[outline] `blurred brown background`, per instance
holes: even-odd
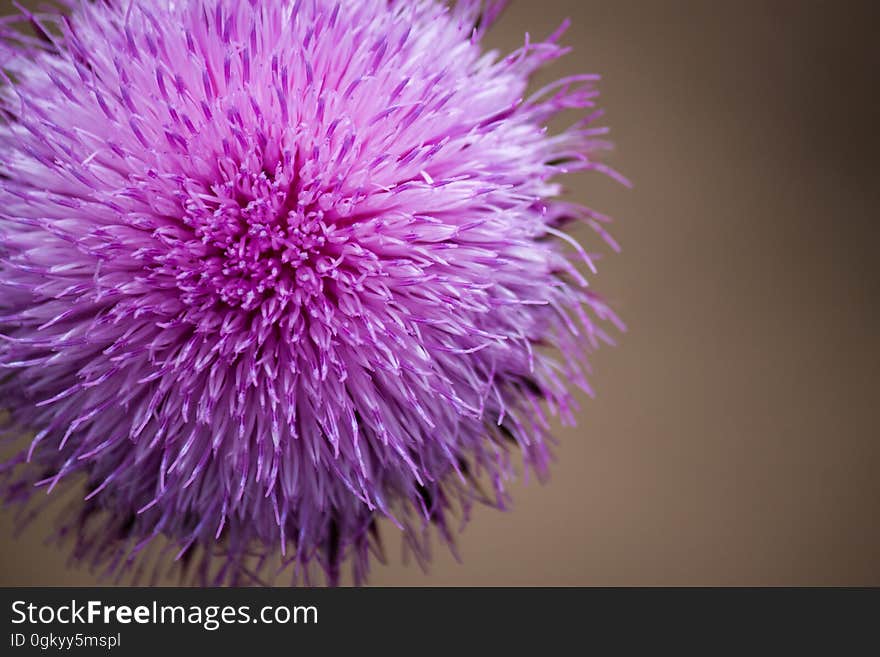
[[[880,448],[877,419],[880,265],[877,261],[878,133],[876,12],[870,2],[747,1],[521,0],[509,7],[488,42],[507,51],[519,46],[526,31],[544,37],[567,16],[574,22],[564,41],[576,50],[536,82],[578,72],[601,72],[606,119],[618,148],[609,161],[636,183],[632,191],[589,175],[568,180],[572,195],[617,218],[613,232],[625,251],[602,262],[597,287],[613,302],[631,329],[617,349],[602,351],[594,360],[597,399],[585,403],[579,428],[560,431],[559,459],[550,484],[514,487],[515,508],[507,514],[479,508],[460,539],[461,565],[439,544],[429,574],[401,563],[393,527],[385,527],[391,565],[374,567],[372,585],[880,585]],[[87,585],[96,581],[88,572],[65,569],[65,555],[42,545],[46,522],[12,540],[8,510],[0,514],[0,584]]]

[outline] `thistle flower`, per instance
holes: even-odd
[[[3,497],[25,509],[38,493],[86,482],[86,497],[60,522],[59,535],[73,538],[73,558],[115,574],[130,573],[143,550],[159,537],[201,584],[246,583],[277,553],[299,582],[318,564],[333,585],[346,558],[361,582],[378,539],[376,519],[390,518],[417,556],[426,558],[432,525],[448,543],[453,540],[452,514],[478,500],[504,507],[507,483],[518,466],[543,477],[549,461],[549,413],[574,422],[570,384],[589,390],[583,368],[616,319],[580,273],[579,259],[594,273],[593,258],[561,229],[570,219],[584,220],[611,244],[602,215],[559,199],[558,173],[609,170],[592,157],[604,145],[594,121],[595,75],[565,78],[529,96],[529,75],[565,52],[556,34],[503,57],[481,49],[481,38],[504,3],[461,0],[452,6],[432,0],[179,0],[69,2],[58,11],[24,15],[31,33],[3,22],[0,163],[0,391],[8,440],[31,434],[32,442],[3,465]],[[569,109],[585,110],[577,124],[554,136],[544,128],[550,117]]]

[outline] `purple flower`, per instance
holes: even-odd
[[[70,1],[64,12],[27,15],[31,35],[7,21],[0,26],[3,83],[0,95],[0,387],[6,439],[34,438],[2,467],[2,496],[30,512],[38,493],[83,484],[88,488],[59,524],[59,536],[73,538],[73,557],[116,575],[126,573],[157,537],[201,584],[257,581],[274,554],[306,583],[316,563],[335,584],[347,558],[359,583],[367,573],[369,552],[378,546],[377,518],[386,517],[399,527],[416,555],[425,559],[431,526],[453,541],[452,511],[482,501],[502,507],[517,463],[542,477],[548,465],[549,415],[574,422],[570,385],[589,390],[582,367],[617,319],[586,282],[579,260],[595,273],[591,256],[561,229],[569,220],[582,219],[611,244],[602,215],[559,199],[558,173],[610,170],[593,159],[604,130],[593,127],[596,76],[568,77],[529,95],[529,75],[566,52],[555,34],[502,58],[482,50],[480,40],[504,3],[462,0],[451,6],[431,0],[177,0],[85,3]],[[555,136],[543,127],[552,116],[572,108],[586,111],[575,125]]]

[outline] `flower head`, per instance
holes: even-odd
[[[276,551],[303,578],[317,562],[334,584],[346,558],[362,581],[380,517],[391,518],[419,556],[425,554],[430,525],[452,541],[451,509],[480,500],[502,506],[517,462],[543,476],[548,462],[548,412],[573,422],[572,385],[588,388],[582,367],[616,317],[589,288],[576,262],[593,260],[561,227],[581,218],[606,238],[603,216],[559,199],[558,173],[607,169],[593,159],[602,129],[592,128],[595,76],[567,77],[530,96],[526,88],[532,72],[563,54],[558,33],[502,58],[482,50],[481,37],[504,3],[373,0],[138,0],[70,4],[63,12],[28,15],[32,35],[2,24],[0,114],[0,393],[10,440],[30,431],[33,441],[3,466],[4,496],[25,506],[41,489],[84,480],[88,491],[59,529],[74,540],[74,557],[123,573],[155,538],[164,537],[179,560],[196,562],[197,583],[242,582]],[[555,136],[544,127],[549,118],[567,109],[588,110],[577,124]]]

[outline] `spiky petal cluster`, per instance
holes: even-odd
[[[181,0],[71,2],[59,13],[27,15],[32,35],[3,24],[0,150],[0,393],[9,437],[35,433],[32,444],[5,464],[5,499],[25,504],[39,490],[84,477],[88,494],[60,532],[75,537],[74,557],[122,573],[159,536],[185,561],[198,554],[197,582],[240,582],[277,549],[302,576],[317,562],[336,583],[342,559],[351,557],[356,581],[365,575],[377,517],[391,517],[419,555],[424,553],[430,524],[451,540],[450,509],[481,497],[477,480],[490,482],[489,502],[502,506],[518,449],[527,468],[543,474],[548,459],[546,410],[572,421],[568,384],[588,386],[578,363],[606,336],[600,325],[614,316],[588,288],[570,254],[590,257],[558,228],[569,219],[582,218],[604,235],[601,216],[559,200],[555,174],[604,168],[589,156],[602,145],[589,116],[555,137],[544,129],[547,120],[564,109],[593,107],[593,76],[565,79],[527,97],[529,74],[564,52],[554,36],[502,58],[481,51],[480,38],[502,4],[463,0],[451,6],[432,0]]]

